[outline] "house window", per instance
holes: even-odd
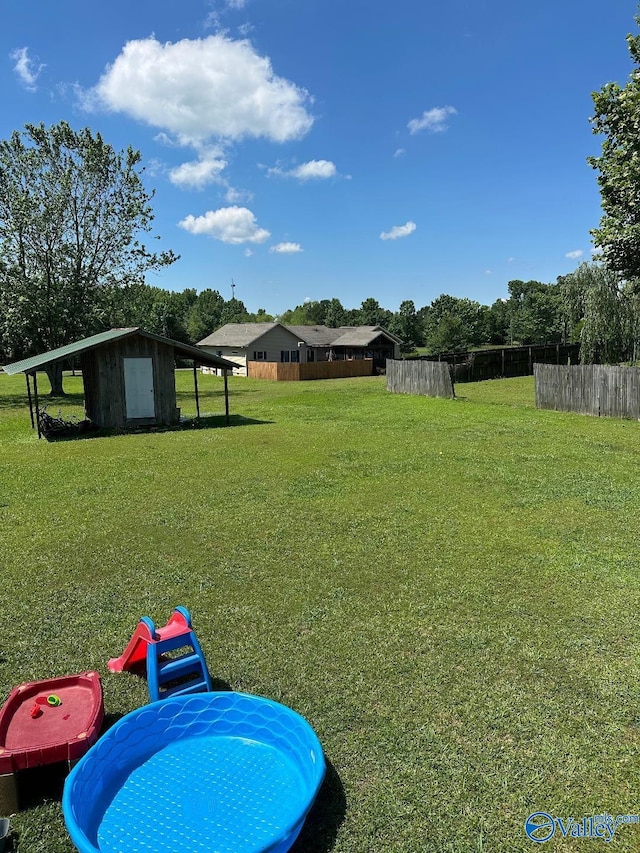
[[[290,360],[290,355],[289,351],[281,351],[281,362],[289,362]]]
[[[261,360],[266,361],[267,359],[267,352],[265,351],[254,351],[253,354],[253,360],[255,361],[259,361]]]
[[[291,358],[290,357],[291,362],[293,362],[297,363],[300,361],[299,354],[299,350],[292,350],[290,354]]]

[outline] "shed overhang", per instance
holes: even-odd
[[[71,344],[3,366],[3,370],[11,376],[19,373],[32,374],[58,361],[63,361],[114,341],[137,335],[173,346],[175,352],[185,357],[193,359],[196,363],[216,366],[223,369],[233,370],[235,366],[232,362],[196,347],[145,331],[138,327],[114,329],[94,335]]]

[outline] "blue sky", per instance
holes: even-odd
[[[631,67],[624,36],[635,29],[636,0],[450,0],[446,3],[333,0],[158,0],[97,4],[74,0],[48,3],[9,3],[3,7],[0,130],[3,139],[28,122],[51,124],[65,119],[75,128],[90,127],[118,149],[131,145],[141,151],[154,199],[158,245],[182,255],[177,263],[148,281],[169,289],[214,287],[229,299],[233,278],[237,295],[252,312],[261,307],[276,314],[305,300],[337,297],[350,309],[371,296],[393,311],[407,298],[421,308],[443,292],[488,304],[506,295],[509,279],[552,281],[591,257],[590,231],[601,217],[596,175],[584,159],[601,148],[587,121],[592,113],[591,92],[612,80],[625,83]]]

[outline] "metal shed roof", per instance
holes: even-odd
[[[94,335],[71,344],[3,366],[3,370],[10,375],[21,373],[33,373],[49,364],[70,358],[81,353],[114,341],[137,335],[173,346],[176,352],[194,359],[199,363],[209,364],[230,370],[238,366],[233,363],[196,347],[145,331],[138,327],[128,327],[130,328],[113,329]]]

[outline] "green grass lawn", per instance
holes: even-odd
[[[522,830],[527,815],[540,810],[559,816],[638,813],[640,722],[640,579],[640,424],[535,410],[532,378],[459,385],[456,401],[387,394],[384,378],[277,384],[241,378],[230,379],[231,412],[246,419],[229,428],[159,432],[47,443],[31,431],[22,378],[0,377],[0,531],[4,620],[0,632],[0,702],[16,683],[95,668],[103,675],[105,707],[112,720],[148,701],[145,683],[131,674],[108,674],[106,660],[120,654],[142,614],[162,625],[177,603],[189,607],[214,680],[283,702],[305,715],[318,733],[331,767],[326,784],[296,847],[296,853],[457,853],[529,851],[536,847]],[[13,819],[17,851],[71,853],[58,798],[33,770],[20,780],[29,807]],[[222,412],[222,379],[201,377],[201,409]],[[640,850],[640,826],[621,827],[607,850]],[[177,373],[182,414],[195,413],[190,372]],[[559,832],[547,850],[601,850],[603,842],[558,840]],[[80,395],[81,379],[68,378],[66,389]]]

